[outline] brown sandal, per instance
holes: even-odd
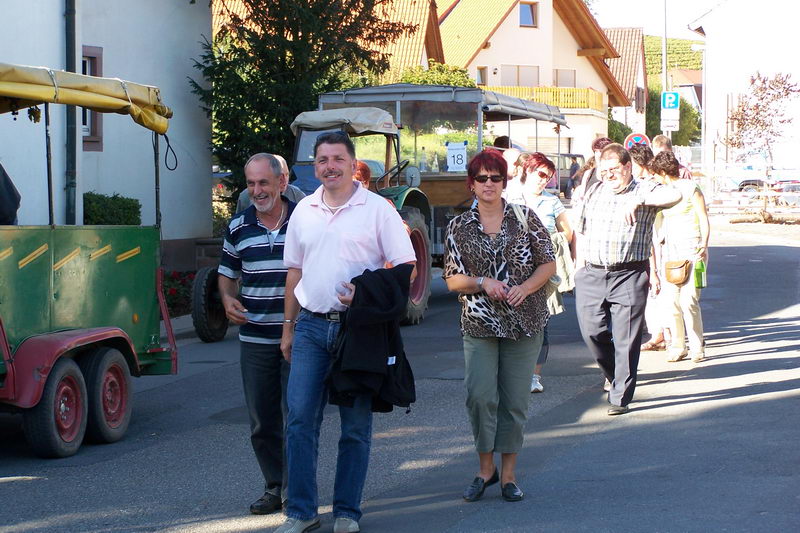
[[[657,342],[649,341],[641,346],[640,351],[661,351],[666,349],[666,344],[664,340]]]

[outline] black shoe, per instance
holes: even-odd
[[[468,502],[473,502],[479,500],[483,495],[485,488],[499,482],[499,474],[496,468],[494,472],[489,480],[485,480],[478,475],[463,493],[463,499]]]
[[[626,404],[626,406],[617,406],[613,405],[608,409],[607,414],[610,416],[614,416],[624,414],[629,412],[629,408]]]
[[[502,497],[505,501],[512,502],[521,501],[524,497],[524,492],[517,486],[515,482],[511,482],[504,484],[501,490]]]
[[[280,497],[267,492],[261,497],[250,505],[250,511],[252,514],[263,515],[273,513],[282,509],[282,502]]]

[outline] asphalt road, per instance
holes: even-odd
[[[481,502],[466,504],[459,497],[475,473],[476,460],[463,403],[463,365],[456,299],[437,280],[424,323],[403,330],[406,347],[416,375],[418,400],[409,414],[401,410],[375,417],[373,450],[365,494],[363,530],[376,532],[679,531],[788,531],[800,528],[800,447],[798,332],[800,328],[800,228],[751,225],[731,226],[715,219],[707,288],[702,299],[710,360],[703,364],[663,362],[663,353],[644,353],[640,367],[640,384],[631,413],[617,418],[606,417],[601,378],[580,341],[571,297],[567,297],[568,312],[551,319],[552,354],[544,373],[545,393],[532,395],[525,448],[520,456],[518,475],[527,499],[517,504],[504,503],[493,486]],[[40,460],[28,452],[17,416],[0,415],[0,531],[268,531],[283,521],[281,516],[249,516],[246,506],[259,495],[262,481],[250,447],[239,373],[237,342],[232,331],[224,342],[208,345],[191,338],[180,340],[180,375],[139,378],[136,384],[134,416],[126,439],[113,445],[84,445],[76,456],[60,460]],[[322,431],[319,467],[322,532],[331,531],[330,503],[338,424],[336,411],[329,408]]]

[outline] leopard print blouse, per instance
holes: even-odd
[[[533,211],[523,206],[528,219],[529,231],[527,235],[510,205],[504,202],[504,213],[500,231],[495,238],[484,233],[476,207],[452,219],[448,225],[445,240],[445,253],[443,275],[445,279],[457,274],[463,274],[473,277],[483,276],[504,281],[510,285],[519,285],[532,275],[537,266],[555,260],[550,235]],[[515,308],[508,303],[492,300],[483,292],[472,294],[460,294],[459,299],[462,304],[461,323],[462,334],[474,337],[492,337],[516,339],[532,336],[543,329],[549,317],[544,290],[540,289],[527,297],[519,307]]]

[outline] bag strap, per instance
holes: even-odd
[[[518,220],[523,227],[525,232],[528,233],[529,231],[529,227],[528,223],[527,218],[521,205],[512,203],[511,206]]]

